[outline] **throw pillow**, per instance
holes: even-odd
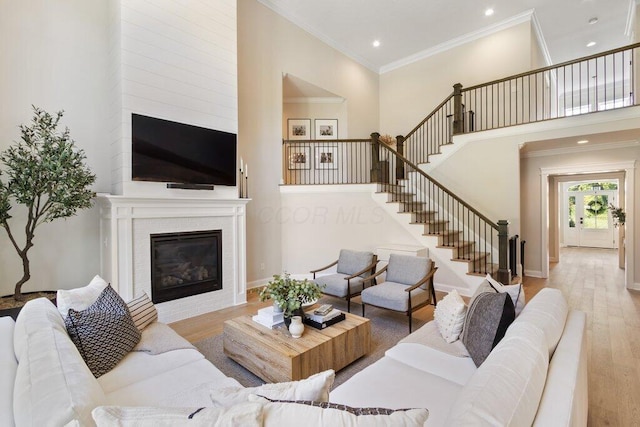
[[[263,425],[285,427],[302,425],[306,427],[343,426],[356,427],[360,426],[373,427],[403,426],[408,427],[423,427],[429,415],[429,411],[423,408],[407,409],[399,409],[395,410],[382,408],[353,408],[345,405],[326,402],[297,401],[273,400],[260,396],[252,395],[248,397],[251,402],[263,402]]]
[[[504,285],[500,282],[492,278],[490,274],[487,274],[486,279],[495,290],[502,293],[508,293],[513,301],[515,312],[516,318],[520,313],[524,307],[525,303],[525,295],[522,284],[508,285]]]
[[[134,323],[139,330],[141,331],[153,322],[158,321],[158,314],[156,308],[145,291],[140,296],[126,303]]]
[[[211,394],[211,399],[216,406],[230,406],[247,401],[250,395],[260,395],[268,398],[290,400],[310,400],[314,401],[325,402],[329,400],[329,392],[333,384],[335,378],[335,374],[334,370],[328,370],[311,376],[306,379],[297,381],[266,384],[256,387],[249,388],[239,387],[229,387],[213,390]]]
[[[170,427],[187,425],[193,427],[234,427],[241,426],[245,427],[262,426],[262,407],[260,403],[247,402],[228,408],[171,408],[100,406],[92,410],[92,415],[97,427],[110,427],[114,426],[127,427]]]
[[[87,286],[79,288],[67,290],[57,290],[56,303],[57,307],[63,318],[67,317],[69,309],[73,308],[74,310],[79,311],[84,310],[96,301],[102,292],[108,285],[100,276],[96,275]]]
[[[476,366],[480,366],[503,337],[508,327],[514,321],[515,315],[512,299],[505,293],[485,292],[478,295],[470,306],[468,310],[464,325],[465,334],[462,340]]]
[[[434,320],[442,336],[447,343],[453,343],[458,339],[464,325],[466,310],[466,306],[463,300],[457,291],[453,290],[444,297],[437,305],[434,311]]]
[[[135,325],[124,301],[111,287],[107,286],[95,302],[83,311],[77,311],[71,308],[65,321],[65,325],[71,339],[78,349],[85,362],[93,374],[97,378],[109,371],[119,363],[135,346],[141,338],[141,333]]]

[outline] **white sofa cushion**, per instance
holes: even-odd
[[[312,401],[325,402],[329,400],[329,392],[333,384],[335,377],[335,373],[332,369],[312,375],[304,380],[268,384],[264,384],[260,386],[247,388],[241,387],[234,387],[222,388],[215,390],[211,393],[211,399],[216,406],[230,406],[247,401],[249,395],[256,394],[271,399],[296,400],[308,400]]]
[[[43,298],[28,302],[21,311],[19,318],[21,325],[20,332],[16,327],[15,334],[23,334],[28,331],[26,337],[15,338],[25,344],[22,349],[16,376],[14,394],[14,413],[16,425],[25,425],[42,426],[49,425],[62,426],[74,420],[83,426],[92,426],[91,410],[105,401],[104,393],[65,331],[61,331],[58,323],[54,321],[47,326],[43,319],[56,319],[62,320],[56,308],[49,300]],[[33,329],[37,324],[38,330]]]
[[[556,427],[583,426],[587,425],[588,417],[588,388],[587,363],[586,316],[584,312],[576,311],[571,311],[568,316],[563,333],[549,365],[549,370],[544,390],[535,419],[534,426],[545,427],[552,426]]]
[[[15,322],[12,318],[8,317],[0,317],[0,425],[10,427],[14,426],[13,411],[13,392],[15,379],[18,363],[13,350],[13,339]]]
[[[404,408],[425,408],[429,410],[429,418],[425,426],[442,426],[454,401],[461,391],[462,386],[437,375],[415,368],[392,358],[385,356],[356,374],[347,381],[330,392],[330,402],[343,404],[355,407],[382,407],[395,409]]]
[[[434,310],[434,320],[443,339],[448,343],[452,343],[458,339],[464,325],[466,310],[466,306],[463,300],[456,290],[450,292],[439,302]]]
[[[66,328],[62,318],[51,301],[45,298],[39,298],[30,301],[23,306],[16,320],[14,332],[14,350],[16,358],[20,363],[22,354],[27,346],[27,342],[29,335],[44,329],[53,328],[65,334],[66,334]]]
[[[72,308],[77,311],[83,311],[96,301],[102,292],[108,285],[106,281],[96,274],[89,284],[83,287],[69,290],[58,290],[57,293],[56,304],[60,313],[63,318],[67,316],[69,308]]]
[[[422,344],[407,342],[401,342],[385,352],[385,356],[389,357],[421,371],[437,376],[461,386],[465,385],[477,370],[476,365],[470,357],[459,357],[450,355],[439,350]]]
[[[203,360],[204,356],[196,350],[183,349],[165,352],[157,355],[151,355],[144,352],[131,352],[125,356],[126,357],[110,371],[98,378],[98,381],[105,393],[107,394],[130,385],[172,370],[196,361]]]
[[[306,427],[344,426],[359,427],[393,427],[397,426],[412,427],[422,427],[429,416],[429,411],[424,408],[392,410],[387,410],[383,408],[355,408],[336,405],[330,403],[302,401],[272,401],[260,396],[250,395],[250,401],[263,403],[263,425],[267,427],[271,426],[278,427],[297,427],[302,424]]]
[[[239,385],[237,381],[226,376],[206,359],[203,358],[169,370],[165,371],[116,389],[106,394],[106,399],[102,405],[127,406],[163,406],[180,407],[203,406],[213,406],[210,396],[211,390],[217,387],[227,387]],[[177,350],[183,352],[194,350]],[[149,356],[154,359],[160,356]],[[160,367],[161,363],[156,362]]]
[[[544,334],[535,326],[524,323],[514,324],[465,386],[453,405],[445,425],[459,426],[461,425],[528,426],[533,423],[546,380],[548,365],[548,354]]]
[[[187,425],[193,427],[257,427],[262,425],[262,418],[263,404],[247,402],[242,404],[227,408],[167,408],[145,407],[124,407],[104,406],[96,408],[92,413],[98,427],[111,427],[115,426],[126,427],[171,427]]]
[[[551,358],[563,332],[568,312],[568,305],[560,290],[551,288],[542,288],[536,295],[525,307],[519,316],[515,319],[514,324],[520,323],[520,322],[533,324],[540,328],[544,333],[550,358]]]

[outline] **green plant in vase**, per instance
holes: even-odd
[[[614,219],[614,226],[618,228],[619,225],[624,226],[626,219],[626,214],[623,209],[622,207],[617,208],[612,204],[610,204],[609,207],[611,214]]]
[[[300,280],[291,278],[289,272],[282,275],[275,275],[260,292],[260,300],[265,301],[271,299],[282,309],[285,319],[293,316],[296,312],[300,311],[303,305],[317,300],[322,294],[322,287],[307,279]]]

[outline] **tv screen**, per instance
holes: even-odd
[[[148,181],[191,184],[210,184],[236,186],[236,134],[135,114],[132,114],[132,180],[137,181]]]

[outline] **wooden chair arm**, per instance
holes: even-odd
[[[378,276],[384,272],[386,272],[388,265],[387,265],[372,275],[364,278],[363,279],[365,282],[373,279]]]
[[[371,270],[376,267],[377,263],[377,261],[376,261],[366,267],[362,270],[350,276],[344,278],[347,280],[360,276],[362,274],[366,273],[366,272]]]
[[[410,292],[423,285],[433,277],[438,268],[439,267],[433,267],[429,274],[427,275],[417,283],[405,289],[406,292]]]
[[[332,263],[326,266],[315,270],[312,270],[309,272],[314,274],[316,273],[327,269],[337,264],[338,262],[338,260],[337,260]]]

